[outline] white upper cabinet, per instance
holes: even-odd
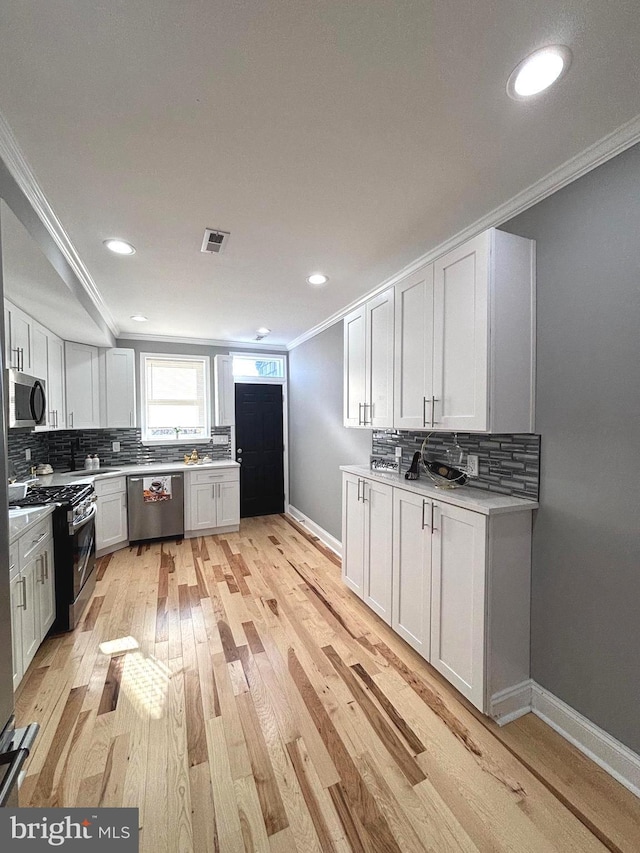
[[[110,428],[121,428],[134,427],[136,422],[135,365],[135,350],[126,348],[112,348],[105,351],[105,427]]]
[[[47,385],[47,393],[48,423],[49,429],[64,429],[66,425],[65,392],[65,370],[64,343],[61,339],[49,332],[47,339],[47,360],[48,364]]]
[[[32,331],[33,319],[11,303],[6,300],[5,305],[5,326],[6,360],[6,366],[27,374],[32,374]]]
[[[393,426],[393,352],[394,330],[394,292],[392,288],[382,293],[348,315],[344,321],[344,425],[349,427],[384,428]]]
[[[48,380],[48,357],[47,342],[49,331],[33,320],[31,327],[31,374],[40,379]]]
[[[214,360],[215,392],[214,394],[215,426],[231,426],[235,424],[235,390],[233,374],[233,360],[231,356],[225,355],[215,355]]]
[[[393,372],[394,320],[394,290],[392,288],[366,303],[366,348],[365,371],[366,390],[365,409],[365,425],[374,428],[393,427]]]
[[[395,368],[394,427],[398,429],[417,430],[425,428],[430,424],[431,407],[433,394],[433,313],[434,309],[433,264],[429,265],[415,272],[395,286]]]
[[[65,342],[66,388],[67,412],[67,426],[72,429],[100,427],[99,384],[99,355],[97,347],[71,342]]]
[[[488,312],[490,232],[486,232],[435,262],[433,353],[434,374],[432,408],[432,425],[441,430],[471,431],[488,429],[488,400],[487,396],[489,319]]]
[[[366,356],[365,335],[365,307],[361,306],[346,317],[344,321],[344,423],[345,427],[355,427],[364,426],[365,380],[365,360]]]
[[[534,345],[535,241],[490,229],[398,283],[396,287],[396,323],[394,427],[400,429],[509,433],[533,431]]]

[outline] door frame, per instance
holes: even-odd
[[[233,376],[234,386],[234,424],[231,428],[231,443],[232,459],[236,459],[235,395],[235,384],[242,384],[282,385],[283,448],[284,505],[284,512],[288,513],[289,501],[289,448],[288,405],[288,354],[280,352],[273,353],[265,352],[244,352],[239,350],[229,352],[229,356],[240,355],[248,355],[252,357],[258,355],[271,356],[284,360],[284,378],[241,376]]]

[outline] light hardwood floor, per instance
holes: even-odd
[[[141,850],[150,853],[261,851],[267,853],[349,851],[468,851],[555,851],[581,853],[640,850],[640,802],[531,715],[501,730],[479,714],[341,584],[338,560],[283,516],[243,520],[240,533],[126,549],[100,561],[97,590],[81,626],[71,634],[47,640],[38,653],[16,697],[18,723],[37,720],[42,728],[19,794],[21,806],[132,806],[140,808]]]

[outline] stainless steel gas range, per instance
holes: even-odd
[[[95,587],[96,578],[95,565],[95,522],[96,508],[93,484],[71,484],[62,486],[35,486],[30,488],[26,497],[11,502],[9,506],[37,506],[57,504],[53,516],[56,604],[56,619],[51,630],[55,633],[72,630],[78,623]]]

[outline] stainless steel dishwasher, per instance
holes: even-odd
[[[149,476],[131,476],[127,478],[127,494],[129,541],[136,541],[170,537],[179,537],[184,535],[184,481],[183,474],[160,474]]]

